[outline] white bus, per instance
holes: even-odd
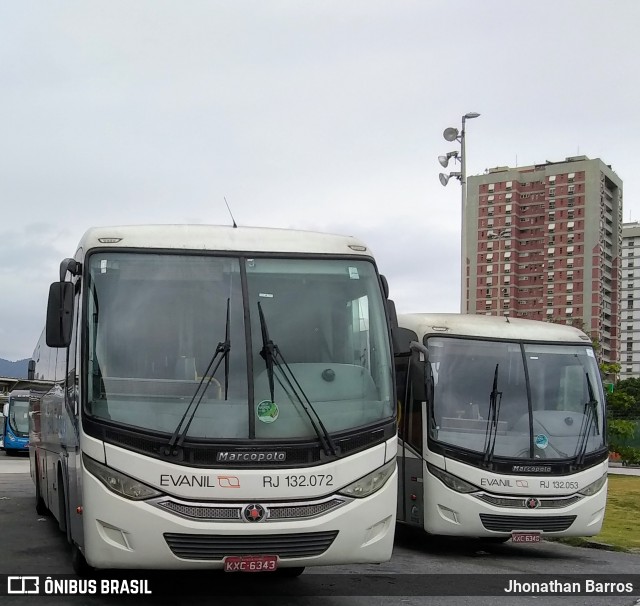
[[[480,538],[490,541],[538,542],[544,536],[593,536],[600,531],[605,510],[608,460],[604,395],[596,356],[589,336],[570,326],[528,320],[476,315],[426,314],[398,314],[400,348],[404,353],[396,356],[399,409],[399,488],[398,521],[425,529],[430,534]]]
[[[72,546],[74,568],[79,574],[92,568],[221,569],[228,571],[279,571],[288,575],[298,574],[307,566],[388,561],[392,553],[397,495],[397,430],[390,330],[396,311],[369,249],[356,238],[292,230],[175,225],[90,228],[81,240],[74,258],[61,261],[60,281],[51,284],[45,331],[33,354],[32,379],[52,382],[46,393],[34,391],[31,412],[30,458],[38,513],[52,512]]]

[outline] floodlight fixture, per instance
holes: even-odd
[[[456,141],[457,140],[459,136],[459,132],[457,128],[453,127],[449,127],[444,130],[443,135],[444,139],[450,142]]]
[[[453,152],[449,152],[445,155],[438,156],[438,160],[441,165],[442,166],[446,168],[448,164],[450,158],[453,158],[458,159],[458,151],[451,151]]]
[[[451,177],[455,177],[456,178],[461,179],[461,173],[459,172],[452,172],[448,174],[444,173],[440,173],[439,176],[440,183],[445,187],[448,183]]]

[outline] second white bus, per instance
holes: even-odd
[[[589,336],[574,327],[543,322],[476,315],[426,314],[398,314],[403,353],[396,357],[400,411],[399,485],[398,521],[422,528],[431,534],[481,538],[490,541],[538,542],[543,536],[593,536],[601,530],[606,502],[608,458],[605,416],[605,401],[596,355]]]

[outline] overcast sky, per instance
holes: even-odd
[[[88,226],[147,223],[229,223],[225,195],[239,224],[321,230],[358,236],[373,249],[400,311],[459,311],[460,187],[454,179],[445,189],[439,184],[437,156],[457,148],[441,137],[445,126],[460,127],[461,115],[475,110],[482,116],[467,123],[467,167],[469,176],[499,165],[526,165],[581,154],[605,160],[624,181],[624,220],[640,220],[638,149],[640,94],[640,3],[636,0],[455,0],[337,0],[173,1],[159,0],[7,0],[0,3],[0,207],[3,215],[0,243],[0,358],[14,360],[30,357],[44,324],[48,286],[57,279],[59,260],[73,254],[78,241]]]

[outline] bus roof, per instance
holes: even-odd
[[[487,338],[524,341],[546,341],[587,344],[591,345],[591,340],[583,331],[571,326],[541,321],[523,319],[481,315],[448,313],[414,313],[410,314],[398,314],[399,327],[411,329],[421,339],[426,335],[483,337]]]
[[[85,232],[78,247],[84,253],[93,248],[106,248],[177,249],[195,251],[212,251],[293,253],[297,252],[372,257],[372,253],[365,244],[353,237],[300,230],[253,227],[242,227],[234,228],[229,226],[172,224],[174,225],[134,225],[103,227],[92,227]]]

